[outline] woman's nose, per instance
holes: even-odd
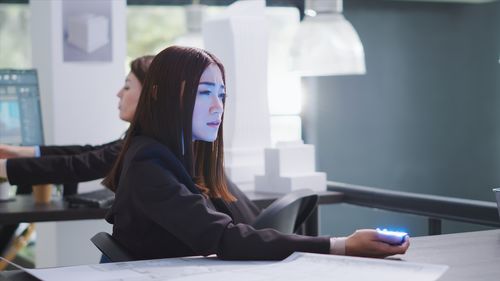
[[[221,99],[217,96],[215,94],[212,98],[212,104],[211,102],[210,112],[213,113],[222,113],[223,111],[223,103]]]

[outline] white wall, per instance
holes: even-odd
[[[31,10],[33,66],[38,70],[39,75],[46,142],[50,144],[99,143],[115,140],[124,130],[124,124],[118,117],[117,100],[116,93],[123,84],[125,76],[124,66],[126,47],[126,38],[125,13],[126,5],[124,0],[110,1],[112,6],[112,39],[113,43],[112,62],[63,62],[62,12],[62,0],[52,1],[30,1]]]
[[[102,2],[110,1],[111,9],[112,60],[108,62],[63,62],[63,51],[62,0],[44,1],[30,1],[33,62],[33,66],[38,70],[46,144],[98,144],[117,139],[126,130],[126,124],[119,120],[116,93],[122,85],[126,74],[124,69],[126,46],[126,0],[98,0]],[[102,230],[110,231],[110,226],[101,221],[46,223],[37,225],[36,267],[57,266],[86,263],[96,263],[99,259],[99,252],[89,243],[90,235]],[[95,182],[86,186],[88,187],[97,184]],[[87,0],[87,4],[97,0]]]

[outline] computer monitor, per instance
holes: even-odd
[[[25,145],[40,145],[44,143],[41,113],[37,74],[36,70],[24,70],[0,69],[0,144]]]

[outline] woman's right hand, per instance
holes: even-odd
[[[17,146],[7,145],[0,144],[0,159],[16,158],[25,157],[34,157],[35,155],[35,147],[31,146],[27,146],[25,147],[21,146]]]
[[[355,232],[348,237],[347,238],[345,243],[346,255],[354,256],[373,257],[381,258],[397,254],[404,254],[409,246],[409,237],[405,236],[403,244],[398,244],[397,239],[402,239],[392,236],[382,234],[372,229],[362,229]]]

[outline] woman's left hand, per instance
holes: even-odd
[[[377,232],[376,230],[370,229],[357,230],[357,231],[349,236],[346,240],[346,255],[370,257],[376,257],[381,258],[397,254],[404,254],[407,250],[409,246],[409,236],[404,236],[404,243],[399,243],[401,238]]]

